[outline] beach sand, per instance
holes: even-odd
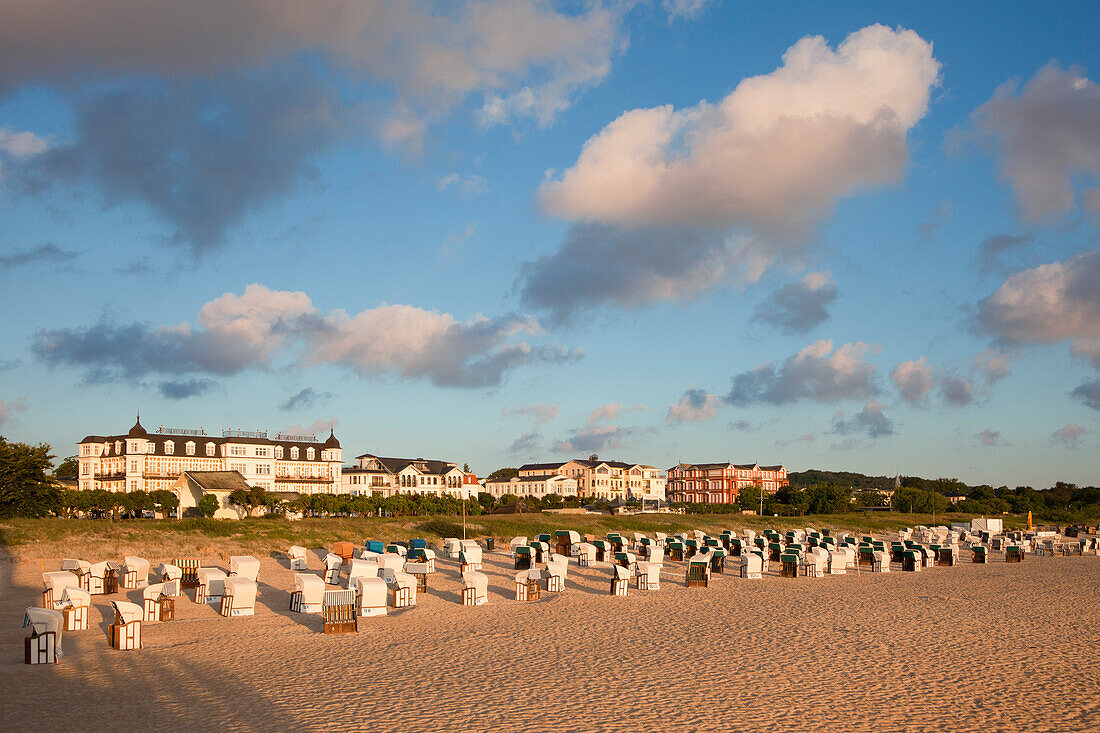
[[[144,729],[446,731],[576,731],[809,730],[826,726],[845,731],[1097,731],[1100,727],[1100,557],[1034,557],[1010,566],[996,555],[988,565],[971,565],[967,551],[960,566],[922,571],[783,579],[773,573],[756,582],[716,573],[709,588],[685,588],[682,563],[666,563],[661,590],[609,596],[609,566],[570,567],[565,591],[528,603],[514,602],[514,569],[507,553],[485,553],[485,571],[490,577],[488,605],[461,607],[457,562],[440,559],[416,608],[360,620],[359,634],[322,635],[320,617],[288,612],[292,575],[284,560],[263,556],[256,616],[229,619],[186,598],[176,599],[176,621],[143,625],[144,650],[120,652],[107,647],[109,600],[127,597],[140,603],[141,591],[94,597],[88,631],[65,634],[60,665],[22,665],[22,609],[40,603],[40,561],[4,563],[0,615],[1,731]],[[322,567],[318,554],[310,553],[311,572]],[[228,566],[219,558],[205,558],[203,565]],[[45,562],[46,570],[58,569],[61,558]]]

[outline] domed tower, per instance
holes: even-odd
[[[140,415],[138,415],[134,426],[130,430],[127,435],[128,438],[134,438],[145,439],[148,437],[148,433],[140,423]]]

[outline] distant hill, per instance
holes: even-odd
[[[788,478],[793,488],[804,489],[810,486],[819,485],[835,485],[841,488],[853,490],[871,490],[882,491],[894,488],[894,477],[880,476],[870,476],[854,472],[838,471],[827,471],[811,469],[806,471],[789,473]]]

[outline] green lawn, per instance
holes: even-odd
[[[388,541],[458,534],[461,520],[456,517],[403,517],[395,518],[313,518],[296,521],[280,519],[213,520],[207,519],[118,521],[65,519],[12,519],[0,521],[0,547],[20,560],[80,556],[88,559],[136,554],[156,559],[188,554],[215,556],[224,553],[266,554],[296,544],[312,548],[332,545],[334,541],[349,539],[358,545],[369,539]],[[504,540],[521,535],[529,537],[563,528],[601,537],[608,532],[671,533],[699,529],[715,535],[723,529],[780,529],[808,526],[865,533],[892,531],[902,527],[934,524],[932,515],[885,513],[855,513],[786,518],[721,515],[654,514],[625,516],[537,513],[514,515],[476,516],[467,519],[467,537],[493,536]],[[936,515],[936,523],[969,522],[971,515]],[[1006,527],[1021,527],[1027,521],[1020,517],[1004,517]]]

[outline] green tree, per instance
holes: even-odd
[[[50,455],[50,445],[43,443],[34,446],[22,443],[8,441],[0,435],[0,516],[42,517],[48,514],[61,512],[61,490],[46,474],[52,463],[54,456]]]
[[[493,472],[486,478],[486,482],[497,481],[507,481],[518,476],[518,468],[507,467],[498,469]]]
[[[175,493],[169,490],[162,489],[151,492],[149,495],[154,507],[155,511],[162,513],[166,516],[171,511],[179,507],[179,500]]]
[[[211,494],[206,494],[197,502],[196,511],[201,517],[212,517],[219,508],[219,503],[216,497]]]
[[[79,470],[79,462],[76,455],[66,457],[54,470],[53,475],[58,478],[65,477],[77,477]]]

